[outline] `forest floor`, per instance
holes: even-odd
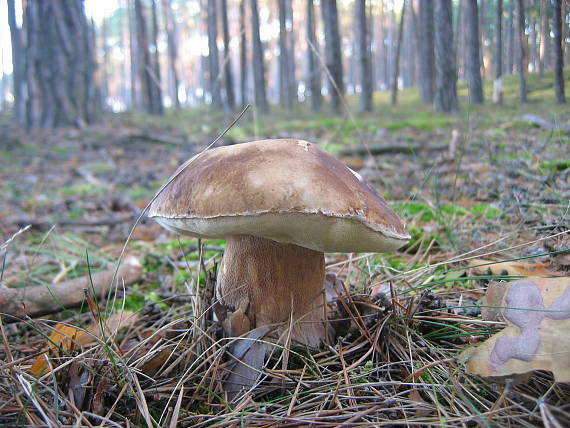
[[[386,94],[378,95],[374,114],[351,113],[341,118],[298,111],[259,117],[251,110],[218,144],[229,144],[261,138],[295,137],[310,140],[333,153],[371,182],[408,224],[413,240],[396,254],[327,254],[327,269],[346,284],[345,315],[350,321],[335,344],[316,351],[277,348],[266,365],[264,383],[237,404],[225,401],[221,382],[227,357],[219,325],[211,319],[211,288],[225,241],[205,241],[199,248],[197,240],[177,237],[143,217],[130,238],[123,257],[138,267],[108,300],[90,291],[97,272],[113,272],[133,223],[158,188],[182,162],[208,145],[234,117],[201,109],[170,113],[162,119],[124,113],[107,117],[103,123],[80,130],[22,133],[3,118],[0,124],[0,294],[11,288],[65,284],[86,290],[87,304],[71,310],[56,305],[55,314],[1,318],[0,330],[0,424],[136,426],[295,426],[312,423],[319,426],[388,424],[434,426],[570,426],[570,385],[555,382],[551,372],[538,370],[525,377],[487,379],[469,373],[457,357],[463,349],[483,342],[506,325],[503,318],[493,322],[483,320],[480,306],[489,283],[536,274],[568,279],[570,268],[570,131],[570,107],[553,103],[552,77],[530,76],[528,105],[516,102],[516,79],[506,79],[505,106],[468,106],[462,87],[461,112],[450,116],[438,115],[419,103],[413,90],[400,92],[400,106],[388,107]],[[548,121],[541,127],[529,123],[528,113]],[[31,311],[50,299],[45,295],[25,309]],[[356,100],[349,100],[349,110],[356,112]]]

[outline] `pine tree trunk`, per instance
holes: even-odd
[[[219,55],[217,45],[217,12],[216,1],[212,0],[207,0],[207,21],[208,43],[209,53],[208,57],[209,71],[209,81],[211,90],[212,106],[217,109],[222,109],[221,84],[219,62]]]
[[[101,42],[103,54],[102,62],[101,67],[101,102],[103,109],[107,109],[107,101],[109,97],[108,72],[109,63],[108,58],[108,18],[103,18],[101,26]]]
[[[307,6],[306,19],[307,29],[306,27],[308,45],[307,50],[308,74],[309,74],[308,78],[311,103],[311,107],[314,112],[320,111],[322,102],[321,87],[321,76],[320,67],[317,56],[315,52],[319,52],[319,46],[316,37],[316,26],[313,0],[307,0]]]
[[[295,105],[298,99],[298,89],[296,77],[295,47],[299,43],[295,39],[293,12],[293,0],[286,0],[286,14],[287,22],[291,24],[287,28],[288,34],[288,78],[289,92],[292,104]]]
[[[495,70],[495,78],[493,88],[493,103],[501,105],[503,101],[502,69],[503,53],[502,20],[503,22],[503,0],[497,0],[496,10],[495,41],[495,56],[494,60]]]
[[[485,15],[485,4],[486,6],[485,0],[479,0],[478,15],[478,27],[479,35],[478,33],[479,41],[479,57],[480,71],[480,75],[484,75],[485,73],[484,55],[485,37],[484,17]]]
[[[465,50],[464,47],[465,43],[464,18],[464,13],[463,0],[459,0],[457,3],[457,21],[456,19],[454,34],[455,34],[454,43],[455,61],[458,74],[463,76],[465,67],[464,62],[464,54]]]
[[[452,6],[451,0],[435,0],[434,16],[435,18],[435,54],[436,76],[436,90],[434,100],[434,107],[437,112],[453,112],[458,110],[456,89],[457,73],[455,63],[455,53],[449,47],[453,45]]]
[[[263,114],[269,111],[266,94],[264,68],[263,47],[261,42],[259,29],[260,27],[258,7],[258,0],[250,0],[251,7],[253,54],[253,68],[254,86],[255,104]]]
[[[278,0],[279,20],[279,26],[280,30],[279,35],[279,98],[281,106],[290,111],[292,108],[292,94],[290,93],[291,87],[290,83],[289,50],[287,24],[286,0]]]
[[[554,0],[554,18],[553,16],[554,44],[555,70],[555,94],[557,103],[562,104],[566,102],[565,98],[564,81],[563,71],[564,61],[564,55],[562,47],[562,17],[561,12],[563,0]]]
[[[129,38],[130,69],[130,87],[131,103],[132,107],[136,109],[143,108],[142,95],[142,90],[139,79],[140,74],[139,67],[139,51],[137,43],[136,28],[136,9],[133,4],[132,7],[128,6],[127,16],[128,16]]]
[[[240,92],[241,106],[245,107],[248,101],[247,100],[246,92],[247,84],[247,49],[246,42],[245,9],[245,0],[240,0],[239,7],[239,18],[240,40]]]
[[[24,70],[22,42],[22,33],[20,28],[18,28],[16,21],[14,0],[8,0],[7,4],[8,8],[8,21],[10,30],[12,53],[13,73],[12,71],[13,80],[14,112],[16,123],[23,125],[25,122],[25,102],[23,88],[24,90]]]
[[[483,93],[481,73],[480,54],[480,38],[477,0],[466,0],[465,8],[466,28],[466,74],[469,91],[470,104],[483,104]]]
[[[222,27],[223,31],[224,55],[223,67],[224,71],[226,102],[229,109],[234,109],[235,103],[234,82],[231,64],[230,41],[227,7],[227,0],[221,0]]]
[[[177,65],[178,60],[177,35],[176,22],[173,15],[171,4],[171,0],[162,0],[163,21],[167,36],[169,73],[171,83],[170,88],[172,103],[176,109],[180,109],[180,102],[178,94],[179,84],[179,79]]]
[[[406,0],[404,0],[402,4],[401,15],[398,30],[398,37],[396,46],[396,50],[394,58],[392,74],[391,89],[391,105],[393,106],[397,105],[397,97],[398,85],[400,62],[400,56],[402,44],[404,23],[405,19],[406,4]]]
[[[547,67],[549,57],[550,49],[550,37],[549,18],[548,20],[549,12],[549,0],[541,0],[541,10],[540,17],[541,15],[540,26],[540,32],[539,73],[542,78],[544,71]]]
[[[321,8],[325,38],[325,50],[326,66],[328,77],[328,91],[331,95],[333,111],[337,114],[341,112],[344,93],[343,71],[341,51],[341,43],[339,30],[337,4],[336,0],[330,0],[321,3]]]
[[[517,66],[519,74],[520,85],[519,86],[519,98],[521,103],[527,103],[526,65],[527,63],[527,52],[524,40],[525,17],[524,8],[524,0],[517,0],[517,23],[516,27],[517,41]]]
[[[433,7],[433,0],[419,0],[419,59],[420,81],[420,91],[422,102],[431,104],[433,102],[434,76],[434,30]]]
[[[370,53],[370,46],[368,40],[366,9],[366,0],[356,0],[356,17],[357,43],[360,68],[360,83],[361,87],[360,102],[360,107],[361,111],[366,112],[372,111],[372,71]]]
[[[507,24],[507,35],[506,68],[506,72],[509,74],[513,74],[514,66],[514,59],[515,33],[514,29],[515,25],[514,6],[514,2],[518,0],[508,0],[509,6]]]
[[[26,123],[29,129],[38,127],[51,128],[63,126],[74,126],[81,127],[95,120],[96,113],[101,110],[98,106],[100,101],[94,83],[95,62],[94,58],[95,46],[93,27],[88,24],[82,1],[74,0],[63,2],[56,0],[31,0],[25,3],[25,13],[24,26],[26,45],[24,56],[26,63]]]
[[[144,12],[141,0],[135,0],[136,27],[138,55],[137,59],[138,63],[139,79],[140,79],[143,98],[143,105],[146,112],[150,114],[160,114],[160,108],[157,104],[156,92],[154,88],[157,82],[153,80],[154,68],[154,62],[149,51],[149,47],[146,18]]]
[[[162,100],[161,78],[160,65],[160,61],[158,49],[158,21],[156,7],[156,0],[151,0],[152,26],[152,41],[153,45],[152,66],[151,85],[153,97],[152,106],[154,114],[162,115],[164,111]]]

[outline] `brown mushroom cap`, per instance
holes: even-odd
[[[252,235],[284,243],[290,243],[323,252],[379,252],[395,250],[403,245],[409,238],[403,222],[371,187],[341,162],[315,145],[305,141],[292,139],[257,141],[212,149],[199,154],[192,161],[152,203],[149,212],[163,227],[183,234],[205,238],[222,238],[233,235]]]

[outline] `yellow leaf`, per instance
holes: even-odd
[[[561,274],[548,269],[552,264],[547,262],[546,263],[534,264],[511,261],[505,262],[496,262],[491,260],[479,259],[474,259],[469,262],[469,266],[472,267],[477,274],[486,274],[490,271],[491,275],[530,276],[561,276]]]

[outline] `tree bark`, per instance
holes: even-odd
[[[211,101],[214,108],[218,109],[222,109],[221,85],[220,82],[219,55],[217,45],[217,9],[215,0],[207,0],[207,21],[208,43],[209,52],[208,56],[209,72],[209,81],[211,93]]]
[[[337,4],[336,0],[328,0],[321,3],[321,9],[324,28],[325,40],[325,50],[326,66],[328,77],[328,91],[331,95],[333,112],[337,114],[341,112],[344,93],[343,71],[341,51],[341,43],[339,30]]]
[[[154,87],[160,84],[156,81],[154,61],[149,50],[149,43],[146,18],[141,0],[135,0],[136,29],[136,33],[138,56],[137,60],[138,64],[138,69],[143,98],[143,106],[146,112],[150,114],[162,114],[162,103],[157,96],[157,89]]]
[[[540,23],[540,32],[539,73],[542,78],[544,71],[548,66],[550,55],[550,42],[549,13],[549,0],[541,0],[541,10],[540,14],[541,18]]]
[[[517,61],[517,66],[519,74],[520,85],[519,86],[519,98],[521,103],[527,103],[527,84],[526,80],[527,54],[527,50],[524,41],[525,15],[524,8],[524,0],[517,0],[517,24],[516,29],[518,50]]]
[[[360,70],[360,83],[361,87],[360,100],[360,107],[361,111],[366,112],[372,111],[372,72],[370,48],[368,36],[366,9],[366,0],[356,0],[356,18],[357,42]]]
[[[287,26],[287,17],[286,4],[287,0],[278,0],[279,23],[280,32],[279,30],[279,98],[281,106],[290,111],[292,109],[293,105],[290,80],[289,49]]]
[[[453,45],[454,47],[456,67],[457,69],[458,75],[462,73],[464,75],[464,56],[465,48],[464,50],[465,40],[465,32],[463,31],[464,25],[464,13],[463,0],[459,0],[457,3],[457,12],[454,32],[455,36]]]
[[[288,71],[289,75],[288,79],[289,89],[293,106],[298,101],[298,89],[296,77],[295,46],[299,44],[295,39],[293,12],[293,0],[286,0],[286,18],[289,25],[287,26],[288,38]]]
[[[508,0],[509,6],[507,24],[507,34],[506,65],[506,72],[509,74],[513,74],[514,66],[514,47],[515,43],[514,30],[515,25],[514,23],[515,19],[514,12],[514,2],[517,0]]]
[[[434,31],[433,0],[421,0],[419,3],[419,59],[420,81],[420,94],[423,103],[433,103],[434,89]]]
[[[100,111],[100,103],[94,83],[95,63],[94,57],[95,47],[93,28],[87,21],[82,1],[76,0],[61,2],[54,0],[26,1],[24,11],[25,17],[23,30],[26,34],[26,47],[23,57],[26,62],[26,124],[29,129],[38,127],[51,128],[62,126],[74,126],[81,127],[94,121],[96,112]]]
[[[151,0],[152,28],[152,41],[153,45],[151,86],[152,90],[153,99],[152,103],[154,114],[162,115],[164,111],[162,100],[161,78],[160,65],[160,61],[158,49],[158,23],[156,7],[156,0]]]
[[[502,28],[503,12],[503,0],[497,0],[496,10],[495,41],[495,56],[494,60],[495,70],[495,78],[493,88],[493,103],[498,104],[502,104],[503,98],[502,72],[503,48]]]
[[[221,0],[222,27],[223,29],[224,57],[223,65],[225,85],[226,103],[229,109],[233,109],[235,106],[234,82],[231,64],[230,43],[230,39],[227,8],[227,0]]]
[[[16,21],[14,0],[7,0],[8,12],[8,22],[10,29],[13,71],[12,73],[13,79],[14,113],[16,122],[22,126],[25,122],[25,102],[23,89],[24,89],[23,51],[22,46],[22,32],[20,28],[18,28]]]
[[[177,30],[176,23],[173,14],[171,4],[171,0],[162,0],[163,21],[167,36],[168,52],[168,57],[170,88],[172,103],[176,109],[180,109],[180,100],[178,94],[179,84],[178,67],[177,69],[178,61]]]
[[[483,104],[483,93],[481,73],[480,54],[480,39],[478,11],[477,0],[466,0],[465,8],[466,28],[466,74],[469,92],[470,104]]]
[[[554,41],[555,71],[555,89],[556,101],[561,104],[566,103],[565,96],[563,71],[564,61],[564,55],[562,47],[562,16],[561,12],[563,0],[554,0],[554,15],[553,19]]]
[[[485,8],[486,3],[485,0],[479,0],[478,13],[477,18],[478,16],[478,22],[479,54],[480,74],[484,75],[485,73],[484,53],[485,41],[485,28],[484,24]]]
[[[400,56],[402,44],[404,23],[405,18],[406,4],[406,0],[403,0],[399,25],[398,30],[398,37],[396,46],[396,50],[394,58],[392,74],[391,89],[391,105],[393,106],[397,105],[397,97],[398,85],[400,62]]]
[[[319,52],[319,47],[316,35],[314,8],[313,0],[307,0],[306,22],[307,26],[306,30],[307,34],[308,47],[307,50],[308,74],[309,89],[310,93],[312,111],[316,112],[320,111],[322,103],[321,86],[321,76],[320,67],[316,53]]]
[[[458,110],[456,87],[457,75],[455,61],[455,53],[450,48],[453,44],[452,5],[451,0],[435,0],[434,17],[435,15],[435,53],[436,75],[436,91],[434,99],[434,107],[437,112],[453,112]]]
[[[246,89],[247,85],[247,50],[246,41],[245,8],[245,0],[240,0],[239,7],[239,18],[240,40],[240,92],[241,106],[245,107],[247,103]]]
[[[255,104],[261,113],[267,113],[269,110],[266,94],[263,46],[261,42],[259,29],[260,25],[258,7],[258,0],[250,0],[252,24],[253,66],[254,88]]]

